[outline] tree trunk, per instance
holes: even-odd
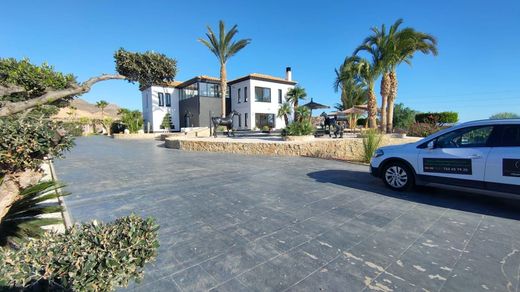
[[[19,197],[20,189],[26,188],[36,184],[42,177],[42,173],[37,171],[31,170],[25,170],[27,171],[12,174],[8,174],[4,177],[2,182],[0,184],[0,222],[5,215],[6,215],[13,203],[17,201]]]
[[[368,124],[369,128],[373,129],[377,128],[377,107],[376,96],[374,92],[373,88],[370,88],[368,94],[368,101],[367,105],[368,115]]]
[[[388,98],[387,119],[387,131],[388,133],[392,133],[393,129],[393,122],[394,106],[397,95],[398,83],[397,76],[395,70],[393,70],[389,73],[390,83],[390,89]]]
[[[226,65],[225,63],[221,63],[220,74],[221,98],[221,108],[222,112],[221,116],[224,117],[226,116],[226,98],[227,86],[227,82],[226,77],[227,79]]]
[[[391,100],[389,99],[387,111],[387,133],[392,133],[393,131],[393,120],[394,110],[395,100]]]
[[[295,97],[294,104],[293,103],[294,110],[294,114],[293,116],[294,120],[292,121],[298,121],[299,117],[298,116],[297,110],[298,106],[298,97]]]
[[[3,117],[12,115],[40,105],[47,104],[66,97],[73,96],[88,92],[95,83],[106,80],[117,79],[126,79],[126,76],[120,75],[111,75],[105,74],[100,76],[91,78],[86,81],[80,85],[75,84],[68,88],[60,90],[52,91],[48,92],[43,95],[39,97],[28,100],[16,102],[5,102],[0,108],[0,117]]]
[[[387,105],[388,97],[390,90],[390,80],[389,73],[385,72],[381,80],[381,91],[380,91],[382,99],[381,112],[381,117],[380,128],[383,133],[387,131]]]
[[[286,114],[284,114],[284,118],[285,126],[286,128],[289,124],[288,115]]]

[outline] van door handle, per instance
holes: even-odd
[[[476,154],[472,154],[474,155],[470,155],[469,158],[472,159],[481,159],[482,157],[482,155]]]

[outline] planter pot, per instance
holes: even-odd
[[[306,135],[304,136],[283,136],[283,140],[288,141],[311,141],[315,139],[314,135]]]

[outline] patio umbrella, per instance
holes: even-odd
[[[325,109],[330,108],[329,106],[314,102],[312,97],[311,100],[309,103],[302,105],[303,106],[309,108],[311,112],[311,117],[312,115],[312,110],[317,109]]]
[[[353,107],[342,111],[339,112],[346,114],[353,114],[360,115],[366,113],[366,111],[368,110],[357,107]]]

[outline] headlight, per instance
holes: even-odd
[[[376,158],[384,155],[384,151],[380,149],[378,149],[374,152],[373,157]]]

